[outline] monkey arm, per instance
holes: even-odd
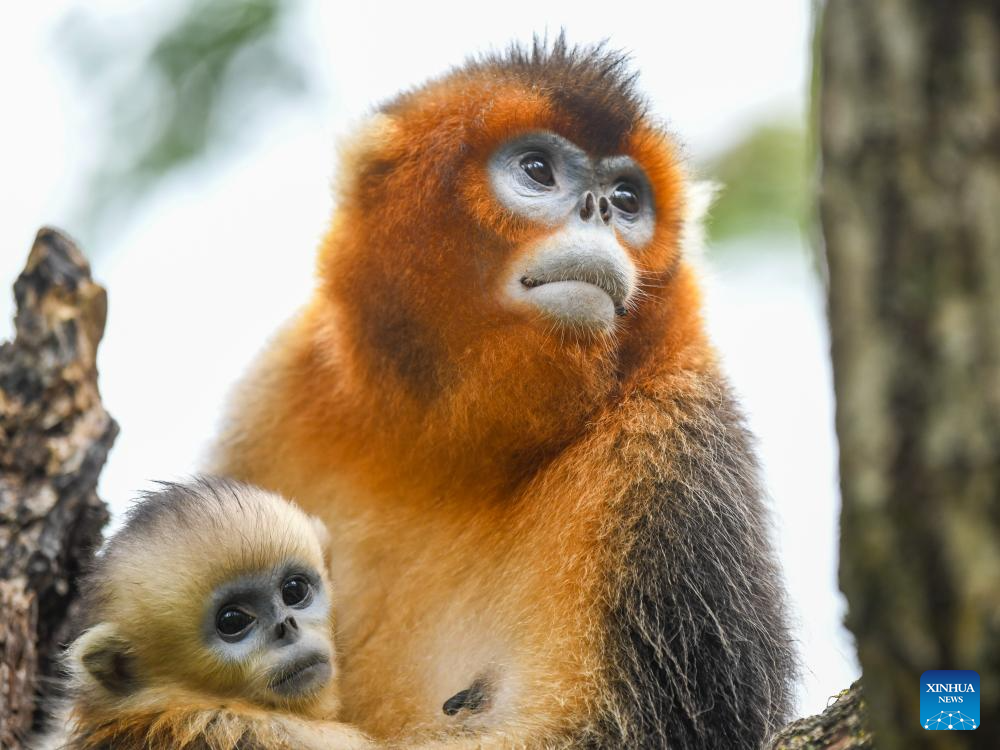
[[[781,582],[769,537],[771,530],[750,437],[725,381],[716,374],[675,377],[633,397],[622,415],[618,460],[631,477],[621,507],[622,524],[610,546],[626,550],[608,587],[609,606],[606,647],[612,677],[600,747],[753,748],[782,725],[791,702],[790,687],[796,666],[785,616]]]
[[[110,747],[120,750],[293,750],[373,750],[378,746],[354,727],[338,722],[313,719],[286,713],[273,712],[248,704],[226,702],[165,692],[161,695],[148,695],[131,699],[128,707],[99,712],[89,707],[75,709],[59,735],[60,745],[55,745],[50,736],[46,744],[37,744],[38,750],[57,746],[70,750],[105,750]]]
[[[374,750],[380,746],[358,730],[347,724],[333,721],[315,721],[292,716],[283,716],[273,720],[280,728],[281,734],[286,737],[288,746],[297,750]],[[265,743],[260,746],[260,750],[271,749],[274,745]],[[254,748],[240,744],[240,750],[254,750]]]

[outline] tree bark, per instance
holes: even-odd
[[[822,154],[821,219],[826,247],[842,492],[840,583],[849,603],[847,622],[856,637],[875,739],[879,749],[1000,748],[1000,6],[993,0],[877,0],[827,0],[821,31],[820,138]],[[923,730],[919,713],[920,675],[929,669],[971,669],[981,674],[982,726],[968,735]]]
[[[848,689],[843,691],[822,714],[798,720],[786,726],[772,742],[771,750],[875,750],[867,720],[867,707],[862,692],[860,682],[856,682]]]
[[[119,427],[103,408],[97,385],[96,352],[104,330],[106,307],[105,290],[92,281],[88,264],[71,240],[52,229],[39,231],[24,271],[15,284],[17,307],[15,341],[0,346],[0,748],[18,749],[37,719],[36,696],[45,693],[46,678],[55,674],[59,647],[71,638],[79,572],[98,543],[109,512],[96,493],[97,480]]]

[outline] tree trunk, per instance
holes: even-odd
[[[119,428],[103,408],[97,386],[96,351],[105,326],[106,292],[91,280],[88,263],[70,239],[52,229],[40,230],[24,271],[16,282],[16,340],[0,346],[0,748],[16,750],[37,721],[36,696],[44,691],[46,677],[54,674],[60,646],[70,639],[80,569],[98,543],[109,512],[96,493],[97,479]]]
[[[821,30],[820,134],[822,155],[821,217],[827,255],[842,494],[840,582],[849,602],[848,623],[856,638],[875,741],[880,749],[1000,748],[1000,5],[994,0],[876,0],[828,0]],[[971,669],[981,674],[982,726],[966,736],[923,730],[919,710],[921,673],[933,669]]]

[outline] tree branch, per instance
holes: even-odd
[[[835,701],[821,714],[797,720],[786,726],[772,742],[771,750],[876,750],[867,723],[867,709],[859,680],[838,695]]]
[[[81,569],[101,539],[101,531],[110,514],[95,492],[98,478],[119,427],[103,408],[97,384],[96,354],[104,329],[107,308],[105,290],[92,281],[87,260],[68,237],[52,229],[41,229],[36,238],[25,269],[14,285],[17,308],[15,341],[0,346],[0,613],[0,747],[17,749],[36,719],[36,695],[53,673],[61,645],[72,638],[72,616],[77,600],[77,582]]]

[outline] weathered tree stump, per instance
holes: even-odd
[[[104,289],[92,281],[87,261],[69,238],[53,229],[42,229],[37,236],[25,269],[14,286],[17,305],[15,341],[0,346],[0,748],[18,748],[37,718],[37,696],[56,669],[59,647],[70,639],[79,572],[100,540],[109,512],[96,493],[97,480],[119,428],[102,406],[97,383],[96,352],[104,330],[107,305]]]

